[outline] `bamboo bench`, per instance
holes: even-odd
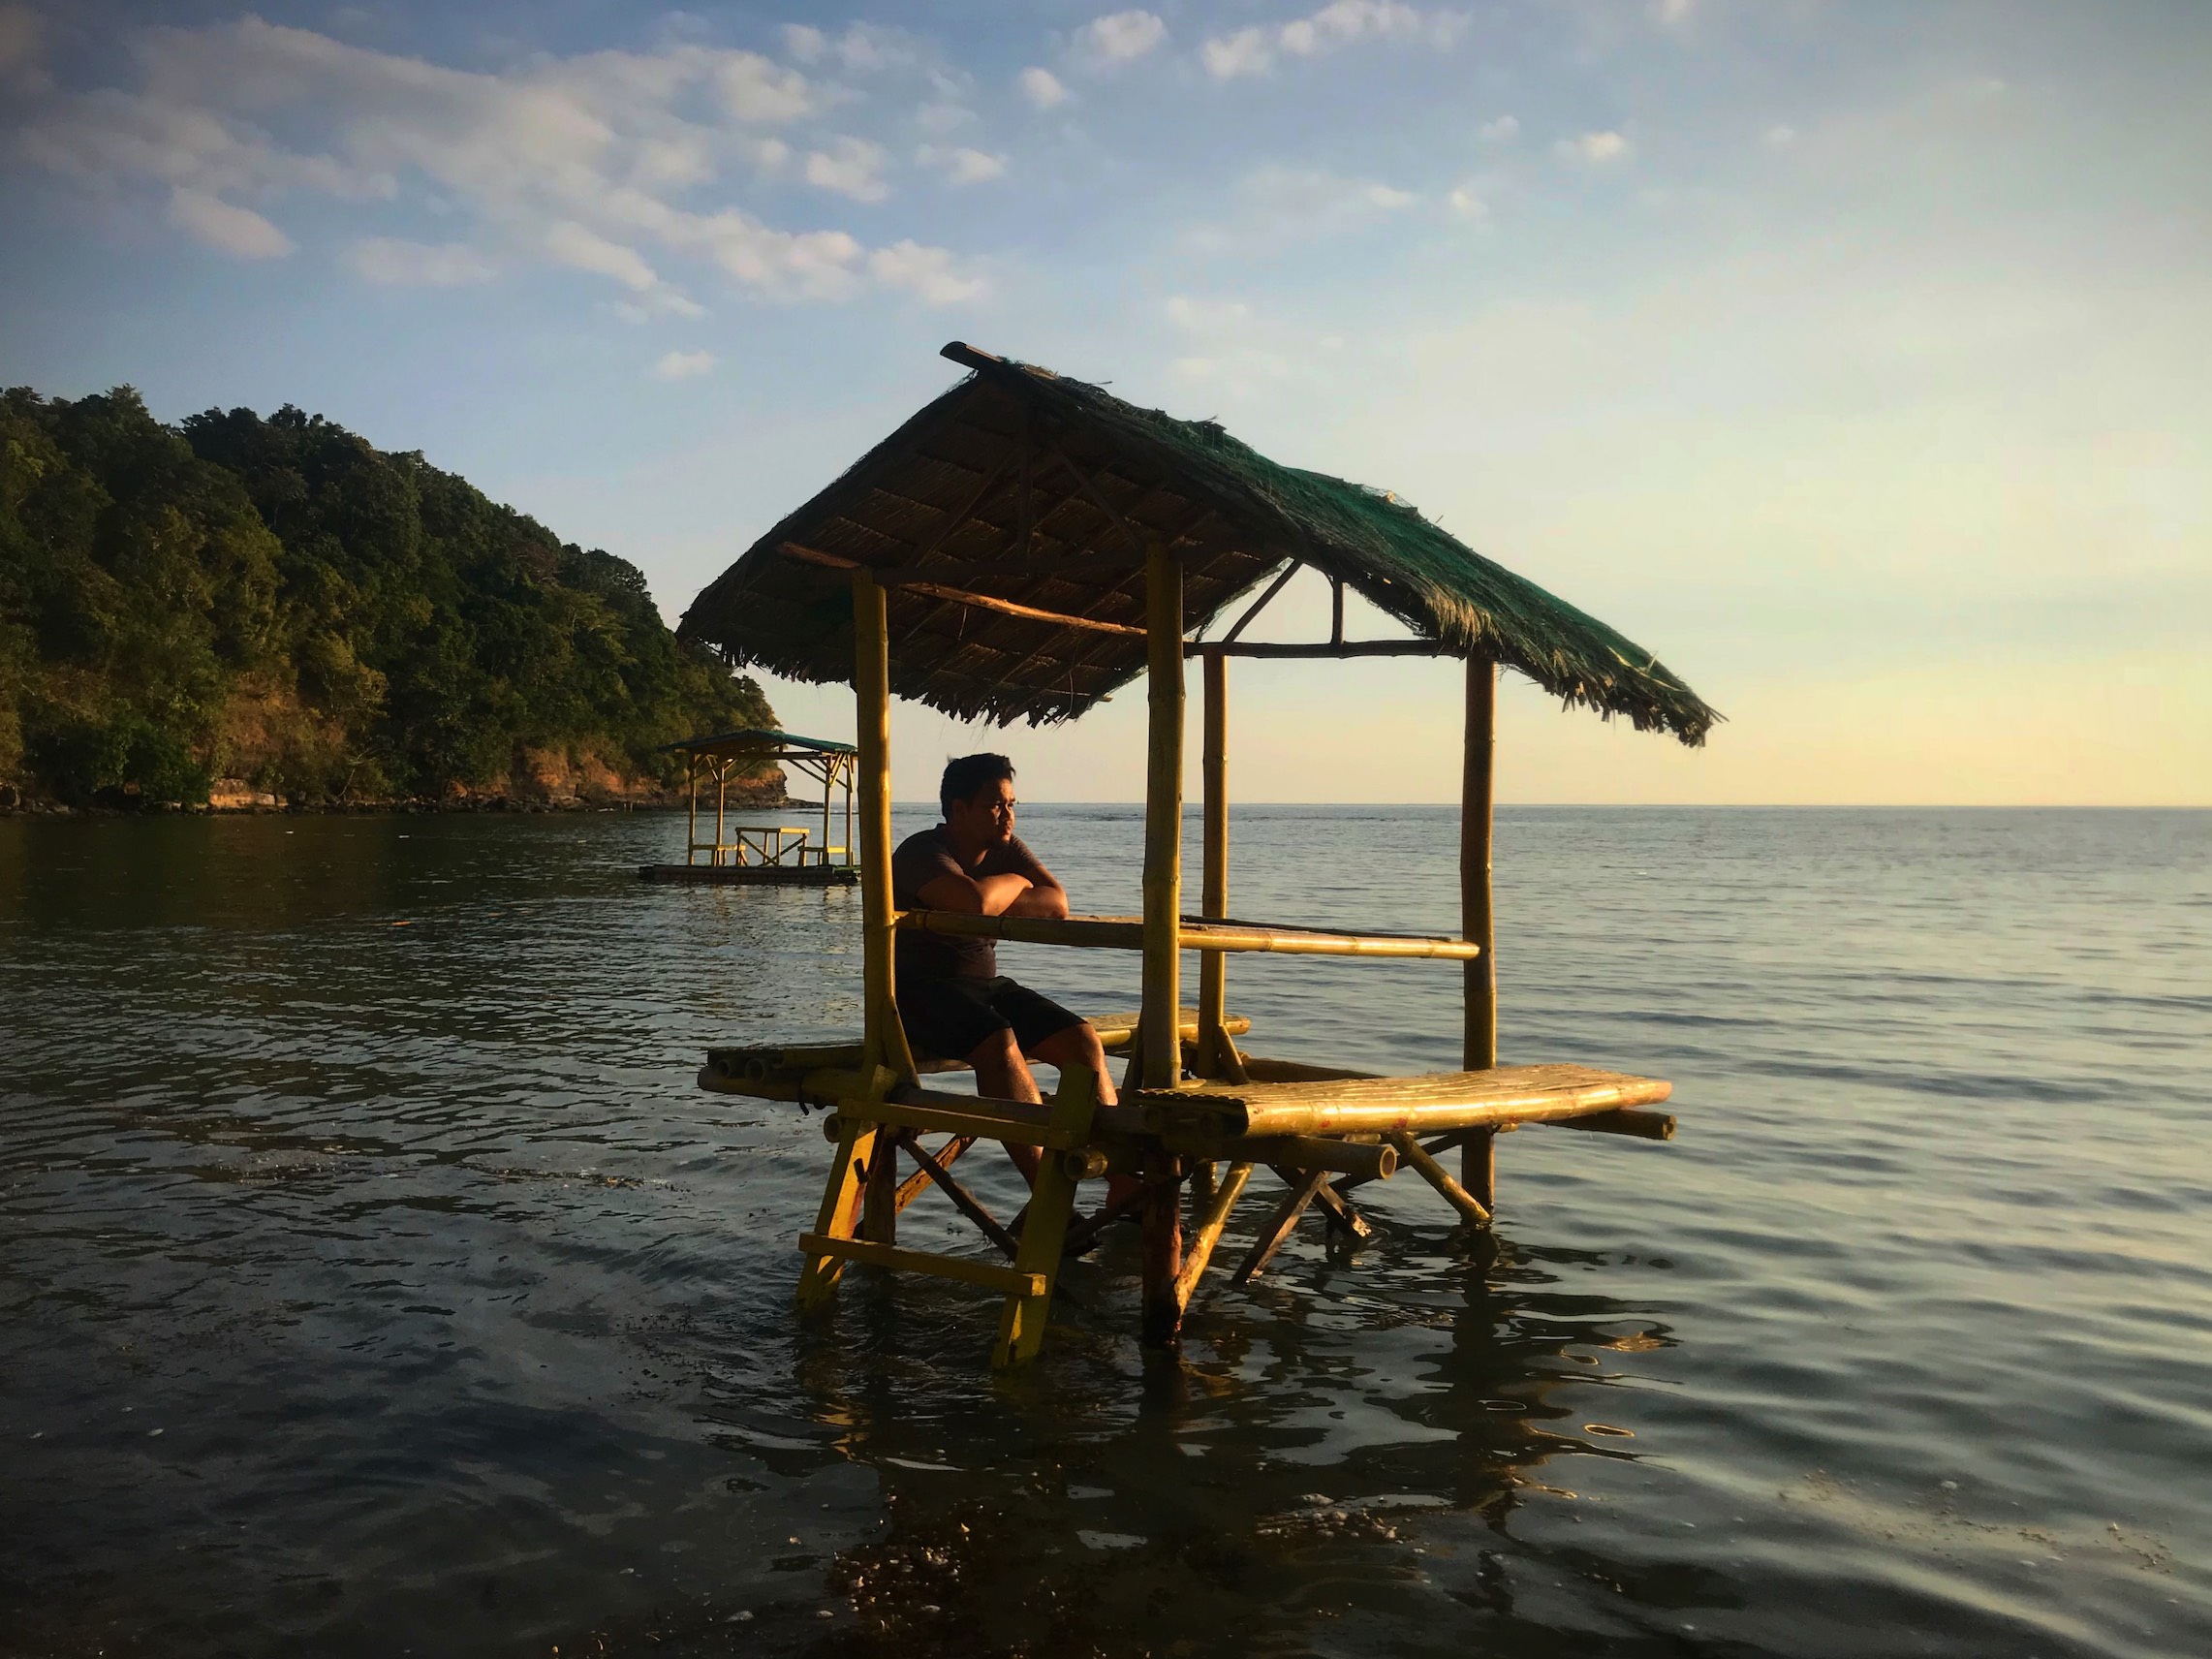
[[[1219,1033],[1242,1078],[1133,1088],[1112,1108],[1096,1104],[1088,1078],[1064,1077],[1060,1093],[1046,1104],[1001,1100],[900,1082],[886,1067],[867,1068],[860,1042],[712,1048],[698,1080],[702,1089],[826,1108],[824,1134],[839,1150],[822,1219],[798,1240],[817,1296],[851,1263],[924,1273],[990,1289],[1008,1299],[997,1359],[1002,1363],[1035,1353],[1064,1251],[1085,1248],[1106,1225],[1140,1205],[1162,1168],[1199,1171],[1203,1212],[1167,1285],[1148,1289],[1147,1318],[1179,1321],[1255,1169],[1268,1167],[1287,1190],[1231,1276],[1239,1284],[1261,1274],[1308,1208],[1319,1204],[1333,1226],[1364,1237],[1372,1232],[1349,1194],[1410,1166],[1471,1226],[1488,1226],[1490,1209],[1444,1169],[1440,1156],[1480,1137],[1540,1123],[1662,1140],[1673,1137],[1674,1118],[1646,1109],[1669,1097],[1667,1081],[1564,1063],[1389,1078],[1238,1053],[1228,1040],[1249,1032],[1250,1019],[1224,1017]],[[863,1205],[876,1205],[886,1235],[900,1212],[932,1187],[942,1192],[1011,1265],[910,1249],[855,1235]],[[1003,1225],[950,1168],[980,1140],[1035,1148],[1043,1157],[1031,1205]],[[1072,1212],[1076,1184],[1113,1174],[1140,1177],[1135,1193],[1078,1219]],[[1137,1039],[1138,1017],[1129,1013],[1091,1021],[1108,1054],[1127,1054]],[[870,1179],[868,1166],[881,1158],[892,1172],[902,1151],[917,1170],[893,1190]],[[1183,1009],[1178,1023],[1179,1046],[1195,1056],[1202,1030],[1198,1010]],[[965,1061],[919,1060],[922,1075],[967,1070]],[[922,1134],[946,1136],[935,1148],[923,1147]]]

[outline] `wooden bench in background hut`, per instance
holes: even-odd
[[[925,1272],[980,1285],[1006,1298],[994,1362],[1018,1363],[1037,1354],[1062,1255],[1130,1207],[1141,1212],[1144,1340],[1172,1344],[1195,1287],[1256,1169],[1270,1169],[1286,1187],[1235,1272],[1257,1274],[1310,1206],[1362,1231],[1353,1191],[1408,1165],[1471,1226],[1491,1224],[1496,1134],[1530,1122],[1668,1139],[1667,1082],[1571,1064],[1498,1066],[1491,883],[1492,761],[1496,675],[1510,666],[1570,704],[1698,745],[1718,716],[1647,651],[1461,544],[1391,495],[1266,460],[1215,426],[1137,408],[1089,385],[952,344],[943,354],[973,371],[762,539],[693,603],[682,630],[744,663],[805,680],[850,682],[857,694],[864,995],[862,1037],[845,1045],[714,1049],[699,1080],[705,1088],[823,1106],[834,1151],[817,1224],[799,1236],[801,1303],[825,1299],[848,1263]],[[1227,679],[1230,658],[1342,658],[1453,655],[1467,662],[1459,935],[1360,934],[1228,918]],[[1074,719],[1141,673],[1148,676],[1149,727],[1142,915],[1052,920],[895,911],[890,892],[888,702],[895,693],[964,718]],[[1094,1079],[1069,1072],[1047,1105],[992,1100],[925,1085],[923,1076],[961,1068],[913,1057],[895,1013],[892,938],[898,927],[1142,954],[1142,1009],[1093,1024],[1129,1070],[1120,1105],[1100,1107]],[[1236,1044],[1250,1027],[1226,1010],[1226,957],[1244,952],[1456,961],[1464,973],[1463,1072],[1386,1077],[1252,1055]],[[1201,659],[1204,690],[1204,856],[1199,915],[1183,915],[1180,848],[1186,657]],[[1002,1224],[950,1171],[977,1140],[1025,1144],[1045,1153],[1023,1213]],[[1296,644],[1246,642],[1243,632],[1300,567],[1321,572],[1335,597],[1329,640]],[[929,1189],[941,1191],[1004,1259],[918,1251],[897,1245],[898,1212]],[[1347,587],[1404,623],[1415,638],[1351,641],[1342,626]],[[1115,1173],[1137,1177],[1125,1201],[1077,1220],[1077,1185]],[[1269,584],[1217,641],[1201,637],[1227,609],[1264,579]],[[1180,953],[1199,955],[1198,1005],[1181,1005]],[[1194,1189],[1194,1228],[1184,1233],[1184,1189]]]

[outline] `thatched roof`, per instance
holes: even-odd
[[[1204,626],[1267,573],[1293,559],[1321,571],[1453,653],[1497,658],[1562,699],[1698,743],[1718,715],[1645,649],[1465,546],[1390,494],[1267,460],[1211,422],[1187,422],[1129,404],[1093,386],[952,344],[943,354],[974,370],[774,527],[693,602],[679,631],[719,647],[732,660],[807,681],[850,681],[854,668],[848,564],[1004,598],[1020,606],[1122,626],[1105,633],[970,606],[906,586],[888,591],[891,691],[960,716],[1054,721],[1078,715],[1145,668],[1142,541],[1169,542],[1184,563],[1186,631]]]

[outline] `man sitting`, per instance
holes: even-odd
[[[1117,1098],[1097,1034],[1083,1018],[998,972],[995,940],[900,930],[896,941],[895,986],[900,1020],[917,1056],[967,1060],[975,1069],[979,1095],[1035,1103],[1043,1098],[1026,1061],[1036,1058],[1064,1071],[1078,1068],[1098,1075],[1100,1105],[1113,1105]],[[892,857],[893,903],[898,908],[1059,919],[1069,914],[1065,890],[1014,835],[1013,767],[1005,755],[976,753],[948,763],[939,792],[944,822],[902,841]],[[1033,1174],[1037,1156],[1030,1147],[1008,1147],[1025,1174]]]

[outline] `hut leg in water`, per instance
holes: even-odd
[[[875,1136],[865,1174],[861,1236],[871,1242],[892,1245],[896,1241],[897,1204],[896,1141],[890,1133],[885,1132]]]
[[[991,1363],[1000,1368],[1026,1363],[1038,1356],[1077,1191],[1077,1182],[1061,1155],[1041,1158],[1029,1205],[1021,1219],[1014,1268],[1043,1278],[1043,1294],[1009,1296]],[[1099,1095],[1096,1076],[1077,1068],[1063,1072],[1050,1125],[1079,1145],[1088,1140]]]
[[[1171,1154],[1146,1174],[1147,1189],[1141,1226],[1142,1304],[1141,1340],[1146,1347],[1169,1348],[1178,1343],[1183,1307],[1178,1289],[1182,1261],[1181,1174],[1179,1162]]]
[[[878,1136],[874,1127],[848,1118],[840,1136],[814,1232],[826,1237],[854,1237],[863,1203],[862,1171],[873,1158]],[[809,1254],[805,1257],[796,1296],[801,1307],[816,1306],[826,1299],[842,1272],[842,1259]]]

